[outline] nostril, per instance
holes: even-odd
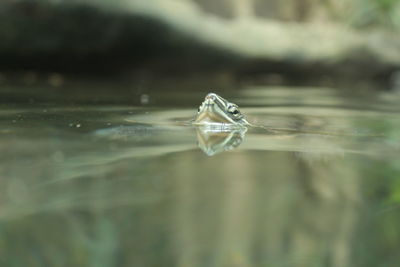
[[[211,93],[207,95],[206,98],[207,99],[215,100],[216,98],[215,94]]]

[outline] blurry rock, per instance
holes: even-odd
[[[276,72],[285,77],[302,77],[304,73],[310,76],[333,74],[358,75],[367,80],[387,75],[400,66],[400,35],[395,32],[378,30],[362,31],[351,29],[339,23],[341,16],[329,15],[326,8],[312,0],[262,3],[258,0],[213,1],[207,0],[181,0],[177,1],[157,0],[118,0],[114,2],[90,0],[82,1],[53,1],[26,0],[22,1],[8,1],[0,3],[2,20],[0,27],[0,69],[28,69],[59,72],[107,74],[135,69],[186,77],[181,73],[210,72],[232,72],[238,75],[252,74],[272,75]],[[345,5],[333,5],[333,10],[346,10],[354,2],[347,0]],[[275,3],[278,16],[262,12]],[[54,77],[48,81],[54,86],[61,86],[63,78]],[[330,22],[314,24],[309,22],[326,20]],[[281,82],[274,77],[272,83]]]

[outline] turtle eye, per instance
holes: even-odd
[[[228,112],[233,115],[236,116],[240,115],[240,112],[236,106],[229,106],[228,108]]]

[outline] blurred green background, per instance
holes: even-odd
[[[64,82],[66,76],[101,77],[107,76],[121,80],[154,80],[171,79],[195,81],[204,80],[220,85],[232,86],[237,80],[257,82],[265,84],[309,84],[337,86],[356,83],[361,87],[377,81],[390,86],[400,66],[400,2],[395,0],[231,0],[214,1],[210,0],[114,0],[3,0],[0,4],[0,14],[2,22],[0,26],[0,80],[21,80],[21,75],[16,78],[12,74],[24,75],[26,83],[44,79],[57,86]],[[51,76],[59,73],[63,76]]]

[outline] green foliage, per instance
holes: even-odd
[[[357,11],[355,16],[352,19],[355,25],[363,27],[370,26],[383,26],[391,28],[400,28],[400,1],[396,0],[361,0],[358,5],[359,10]]]

